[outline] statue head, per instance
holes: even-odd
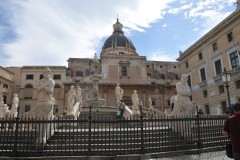
[[[9,108],[7,104],[4,104],[2,110],[5,111],[9,109],[7,108]]]
[[[50,68],[48,66],[43,73],[44,78],[50,78],[51,72]]]
[[[14,97],[18,97],[18,96],[15,92]]]
[[[186,74],[182,74],[181,78],[181,82],[184,84],[186,84],[188,79],[188,75]]]
[[[72,91],[74,88],[74,86],[72,84],[70,88]]]

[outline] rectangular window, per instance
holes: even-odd
[[[152,106],[155,106],[155,100],[152,100]]]
[[[201,81],[205,81],[206,79],[206,77],[205,68],[202,68],[200,69]]]
[[[83,72],[81,71],[76,71],[76,77],[83,77]]]
[[[189,66],[188,62],[185,63],[187,69]]]
[[[32,97],[24,97],[24,99],[32,99]]]
[[[191,77],[192,76],[188,75],[188,79],[187,82],[189,86],[190,88],[191,86]]]
[[[30,111],[30,107],[31,106],[27,105],[25,107],[25,112],[26,112]]]
[[[44,77],[42,73],[39,77],[39,79],[43,79]]]
[[[122,76],[128,76],[127,71],[127,66],[122,66]]]
[[[199,53],[198,56],[199,56],[199,60],[202,60],[203,56],[202,58],[202,53]]]
[[[26,76],[26,80],[32,80],[34,78],[33,74],[27,74]]]
[[[233,36],[232,32],[231,32],[227,34],[228,42],[231,42],[233,40]]]
[[[3,101],[5,105],[7,101],[8,96],[7,98],[7,95],[3,95]]]
[[[53,111],[54,113],[58,113],[58,106],[54,106]]]
[[[227,109],[227,106],[226,101],[223,101],[222,103],[221,101],[222,113],[226,113]]]
[[[86,69],[86,76],[89,76],[90,74],[90,70],[88,69]]]
[[[203,97],[206,98],[207,98],[208,92],[207,91],[203,91]]]
[[[58,80],[62,79],[61,78],[61,75],[59,74],[55,74],[53,77],[53,79]]]
[[[3,88],[6,88],[7,90],[8,86],[7,84],[3,84]]]
[[[167,100],[167,104],[170,105],[170,100]]]
[[[160,78],[162,79],[165,79],[165,74],[160,74]]]
[[[238,55],[237,51],[232,52],[234,53],[229,54],[232,68],[235,68],[239,66],[239,62]]]
[[[213,50],[214,51],[216,51],[218,49],[217,44],[218,43],[214,43],[212,44]]]
[[[224,86],[222,85],[220,86],[219,87],[219,92],[220,94],[224,93]]]
[[[235,82],[236,84],[236,88],[239,89],[240,89],[240,80],[239,80]]]
[[[205,105],[205,108],[206,114],[210,114],[210,112],[209,105]]]
[[[214,62],[216,73],[216,75],[218,75],[222,73],[221,59],[220,61],[220,59]]]

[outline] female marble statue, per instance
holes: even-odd
[[[117,105],[119,105],[121,100],[122,100],[123,92],[124,92],[123,89],[120,88],[119,83],[117,83],[117,85],[115,89],[115,92],[117,101]]]
[[[12,101],[12,106],[11,111],[10,111],[12,116],[15,117],[17,116],[17,112],[19,100],[18,96],[15,92],[14,97]]]
[[[132,108],[133,114],[138,114],[139,112],[138,105],[139,107],[139,100],[138,95],[136,90],[134,90],[134,93],[132,95]]]
[[[148,98],[149,104],[149,108],[153,108],[152,104],[152,100],[150,96],[149,95],[149,100]]]
[[[188,77],[186,74],[183,74],[181,78],[181,82],[177,82],[176,84],[176,88],[177,94],[175,98],[174,107],[172,112],[171,115],[188,115],[193,113],[194,111],[194,104],[196,104],[192,101],[190,101],[191,92],[190,88],[187,83]]]
[[[0,117],[4,116],[3,115],[2,113],[2,109],[4,105],[3,97],[1,97],[0,106]]]
[[[49,76],[51,76],[51,72],[50,68],[47,67],[45,71],[43,73],[44,78],[42,78],[39,82],[37,86],[37,103],[33,109],[33,111],[32,112],[34,117],[40,120],[51,120],[53,116],[53,108],[55,103],[55,99],[53,97],[53,92],[55,84],[55,81]],[[48,136],[50,127],[49,123],[45,124],[41,123],[38,125],[37,126],[37,130],[39,134],[36,142],[36,146],[38,147],[42,147],[43,144],[45,144],[47,139],[50,135],[49,134]]]
[[[67,99],[68,97],[67,102],[68,100],[67,109],[67,114],[69,115],[73,114],[73,107],[75,102],[76,94],[76,90],[75,92],[74,87],[75,86],[71,85],[70,90],[68,91],[68,95]]]
[[[81,91],[82,91],[80,87],[81,86],[77,86],[76,93],[76,101],[78,102],[82,102],[82,96]]]

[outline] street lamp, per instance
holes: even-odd
[[[231,115],[233,112],[231,105],[230,97],[229,90],[229,83],[231,79],[231,72],[227,71],[226,70],[225,66],[224,69],[222,73],[221,72],[221,77],[224,83],[227,90],[228,102],[229,105],[228,110]]]

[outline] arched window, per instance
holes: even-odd
[[[61,88],[59,84],[55,84],[54,88]]]
[[[76,77],[83,77],[83,72],[81,71],[76,71]]]
[[[31,84],[26,84],[25,88],[33,88],[33,85]]]

